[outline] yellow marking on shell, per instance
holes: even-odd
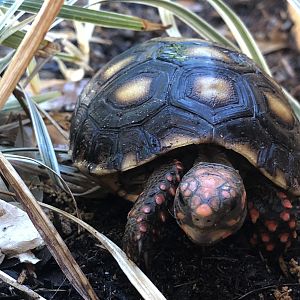
[[[233,146],[233,150],[237,151],[236,152],[241,154],[246,158],[255,166],[257,166],[257,152],[248,145],[246,144],[237,144]]]
[[[190,57],[207,57],[216,59],[221,60],[226,62],[230,62],[231,61],[229,57],[221,51],[213,47],[203,46],[194,46],[187,48],[185,54]]]
[[[235,144],[233,145],[224,145],[227,149],[231,149],[245,157],[249,162],[255,166],[257,166],[257,152],[248,145],[246,144]],[[287,183],[285,178],[285,174],[280,169],[276,169],[275,175],[273,176],[263,168],[259,168],[263,175],[264,175],[277,185],[285,189],[287,188]]]
[[[124,155],[121,165],[121,170],[127,170],[132,168],[136,166],[137,164],[137,159],[136,154],[132,152],[133,153],[128,153]]]
[[[282,121],[291,125],[294,123],[294,119],[292,111],[288,104],[289,103],[284,103],[282,100],[272,93],[268,92],[264,92],[264,94],[267,100],[270,111],[276,116],[282,120]]]
[[[198,137],[193,137],[188,135],[180,134],[170,134],[162,140],[161,141],[161,145],[162,149],[164,149],[168,150],[173,149],[184,146],[188,145],[204,143],[209,142],[207,139],[207,142],[204,138]]]
[[[206,76],[202,76],[196,78],[193,84],[193,94],[195,94],[204,101],[208,102],[212,107],[217,106],[219,104],[226,103],[228,99],[232,98],[234,94],[234,89],[230,81],[220,78]]]
[[[279,185],[280,186],[286,188],[287,186],[287,182],[285,178],[285,175],[283,171],[277,168],[275,172],[275,176],[273,177],[273,181]]]
[[[127,82],[118,88],[116,89],[114,94],[116,102],[122,105],[128,105],[137,103],[144,98],[145,98],[145,96],[149,94],[151,84],[153,80],[152,78],[148,77],[137,77]]]
[[[133,55],[128,57],[123,59],[115,63],[110,66],[103,72],[102,76],[105,81],[114,75],[122,69],[131,63],[134,59]]]

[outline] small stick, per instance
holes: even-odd
[[[20,284],[13,278],[8,275],[4,272],[0,270],[0,282],[2,279],[2,281],[28,295],[31,299],[38,300],[47,300],[29,288],[25,286]]]

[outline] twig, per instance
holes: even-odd
[[[20,284],[13,278],[8,275],[4,272],[0,270],[0,280],[1,280],[11,286],[12,286],[17,289],[28,295],[31,299],[38,300],[47,300],[29,288],[25,286]]]
[[[28,215],[47,245],[49,250],[66,276],[74,287],[84,299],[98,299],[88,280],[72,256],[69,250],[51,222],[37,202],[24,182],[3,154],[0,151],[0,171],[9,184],[14,190],[19,200],[22,204]]]

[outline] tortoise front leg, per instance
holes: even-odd
[[[160,232],[166,220],[168,212],[168,208],[172,206],[176,190],[177,187],[181,179],[183,168],[182,164],[176,160],[171,163],[161,166],[152,173],[147,182],[143,192],[139,196],[133,207],[129,213],[123,241],[124,249],[129,257],[134,261],[138,263],[144,262],[147,266],[148,256],[148,252],[154,242],[160,238]]]

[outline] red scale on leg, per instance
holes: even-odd
[[[266,186],[262,186],[250,191],[248,195],[250,199],[248,203],[249,215],[254,227],[254,232],[258,233],[260,241],[256,244],[267,253],[272,253],[272,257],[280,256],[296,237],[294,233],[296,227],[295,212],[295,208],[292,204],[292,199],[283,191],[276,191],[276,187],[266,184]],[[250,241],[253,245],[253,235]]]
[[[160,238],[160,233],[164,223],[166,222],[169,206],[173,203],[175,192],[179,182],[181,179],[181,175],[183,168],[181,162],[176,161],[170,164],[159,167],[149,178],[144,190],[140,195],[129,214],[123,241],[125,249],[130,258],[137,262],[141,262],[143,261],[142,257],[148,257],[148,251],[152,246],[153,243]]]

